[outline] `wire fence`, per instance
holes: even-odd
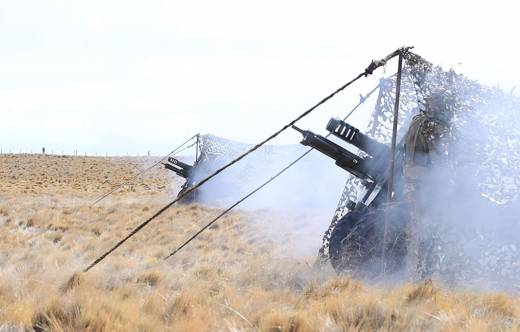
[[[46,148],[36,149],[16,148],[18,149],[8,148],[0,148],[0,155],[40,155],[59,156],[82,157],[103,157],[107,158],[122,157],[135,158],[144,157],[157,158],[162,157],[164,153],[152,150],[148,150],[141,152],[109,152],[89,151],[78,149],[71,150],[51,149]],[[190,155],[195,154],[188,151],[183,151],[183,155]]]

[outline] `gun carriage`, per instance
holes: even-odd
[[[390,231],[391,245],[386,248],[385,262],[387,271],[394,271],[402,267],[406,253],[405,238],[405,227],[408,215],[396,206],[384,206],[387,195],[387,185],[389,174],[389,160],[390,148],[360,132],[357,128],[341,120],[333,118],[328,121],[326,128],[330,134],[340,139],[351,147],[357,148],[359,152],[355,153],[324,137],[307,130],[303,130],[295,126],[292,127],[303,135],[302,145],[311,147],[334,160],[337,165],[360,180],[364,189],[361,196],[357,201],[349,200],[347,204],[348,212],[337,222],[330,236],[329,249],[330,262],[337,272],[351,272],[361,275],[371,275],[379,273],[382,264],[378,264],[383,248],[384,218],[390,214],[393,221]],[[399,143],[397,151],[397,158],[398,162],[396,170],[400,170],[402,165],[403,144]],[[401,181],[396,181],[395,192],[400,192]],[[394,177],[398,180],[401,172],[397,171]]]

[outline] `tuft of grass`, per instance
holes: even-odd
[[[411,302],[418,301],[435,300],[437,294],[437,290],[432,280],[428,279],[415,286],[406,296],[406,301],[410,303]]]
[[[284,310],[276,310],[267,314],[260,320],[259,327],[260,331],[277,332],[307,332],[317,331],[319,328],[311,318],[304,311]]]
[[[517,305],[512,298],[503,294],[490,294],[484,296],[482,300],[482,304],[483,310],[490,314],[495,315],[501,318],[506,319],[511,319],[519,317],[518,313],[518,309]]]
[[[305,297],[315,299],[322,299],[333,296],[338,296],[343,293],[353,294],[361,290],[362,290],[362,284],[358,281],[351,278],[341,277],[331,279],[320,285],[320,284],[313,283],[309,285],[304,289],[303,293]]]
[[[83,278],[81,273],[74,273],[71,277],[67,279],[65,283],[60,287],[60,290],[65,293],[71,291],[80,286]]]
[[[174,300],[168,307],[166,311],[166,317],[177,319],[175,318],[190,316],[193,311],[193,306],[195,305],[193,295],[188,292],[187,290],[176,295]]]
[[[343,330],[366,330],[370,331],[379,330],[383,325],[388,317],[384,306],[373,299],[369,297],[365,298],[359,296],[356,301],[340,299],[335,297],[324,300],[323,309],[326,314],[331,317],[335,324]]]
[[[78,326],[80,322],[81,310],[80,306],[76,304],[66,306],[56,303],[52,303],[50,306],[39,312],[35,313],[31,321],[34,331],[58,331],[75,330],[84,326]]]
[[[9,212],[8,208],[4,206],[0,206],[0,216],[6,217],[9,216]]]
[[[164,273],[162,271],[156,270],[152,270],[154,271],[147,271],[139,276],[137,279],[138,284],[139,283],[143,283],[151,287],[156,287],[164,277]]]

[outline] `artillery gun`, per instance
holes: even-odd
[[[329,249],[329,255],[330,261],[335,270],[339,273],[348,271],[360,275],[371,275],[378,274],[382,268],[381,252],[385,251],[385,270],[390,272],[400,269],[403,265],[406,254],[405,235],[404,229],[408,216],[397,205],[384,207],[387,194],[387,184],[389,176],[389,160],[390,148],[360,132],[357,128],[341,120],[332,117],[326,127],[327,131],[352,147],[359,149],[359,153],[354,153],[326,138],[307,130],[303,130],[295,126],[292,127],[303,135],[302,145],[309,146],[333,159],[338,166],[360,179],[364,189],[357,201],[349,200],[347,204],[348,212],[337,222],[330,236]],[[394,193],[401,193],[402,183],[400,179],[402,164],[403,142],[398,145],[396,158],[398,162],[394,176],[397,180],[393,188]],[[384,233],[384,217],[392,217],[391,229],[387,229],[387,241],[383,241]]]
[[[193,180],[194,170],[196,166],[196,161],[194,165],[190,165],[181,161],[176,158],[172,157],[168,157],[166,162],[164,163],[164,167],[169,170],[172,171],[179,176],[185,179],[184,183],[181,187],[181,189],[177,195],[180,195],[190,188],[193,184]],[[183,203],[188,203],[194,201],[196,198],[196,191],[183,199]]]

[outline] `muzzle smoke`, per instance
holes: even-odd
[[[455,114],[451,124],[452,130],[450,137],[446,137],[443,162],[433,165],[419,193],[423,208],[419,219],[418,232],[423,232],[432,239],[437,275],[440,279],[449,284],[455,285],[506,290],[517,290],[520,285],[520,206],[518,200],[518,192],[520,181],[520,137],[519,110],[511,100],[512,96],[496,93],[483,104]]]

